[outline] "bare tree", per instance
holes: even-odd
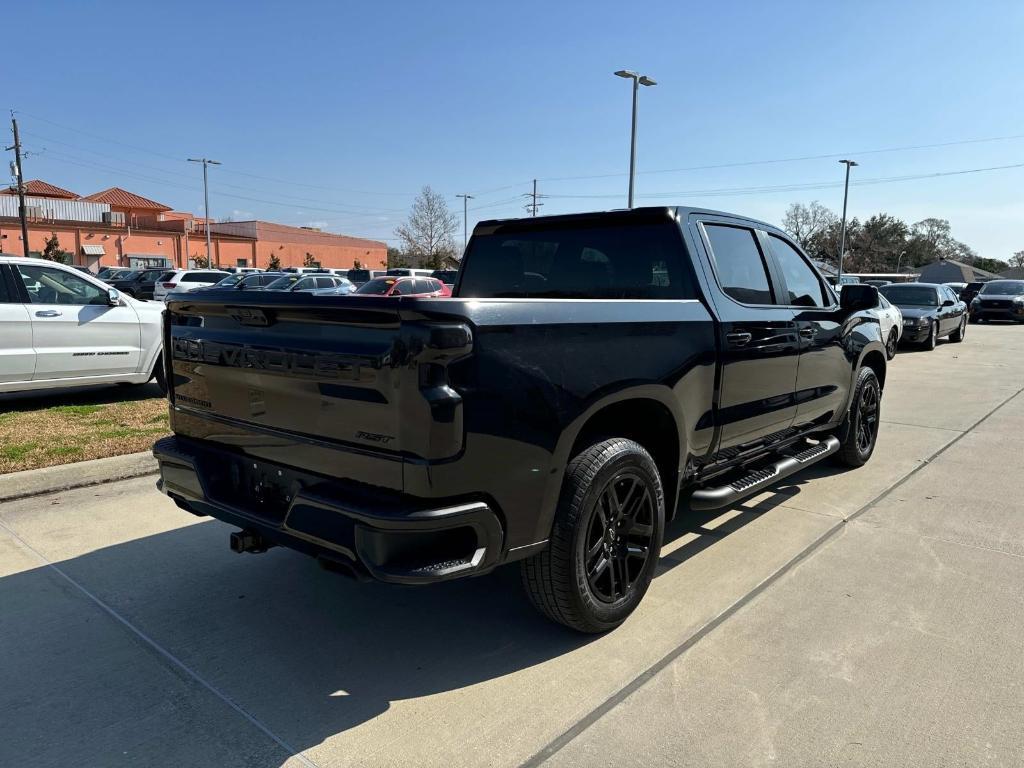
[[[396,228],[395,233],[402,243],[402,251],[407,255],[420,261],[427,268],[440,269],[455,261],[457,252],[454,238],[459,226],[459,220],[448,208],[443,196],[433,191],[429,186],[425,186],[414,202],[407,222]]]
[[[796,239],[799,245],[806,250],[810,249],[811,245],[815,239],[838,220],[837,215],[816,200],[807,205],[793,203],[787,209],[782,219],[783,228]]]
[[[1009,261],[1011,267],[1018,268],[1024,268],[1024,250],[1014,252]]]

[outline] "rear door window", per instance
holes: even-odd
[[[195,282],[216,283],[227,275],[216,272],[191,272],[183,275],[180,282]]]
[[[712,253],[712,259],[720,286],[725,293],[735,300],[745,304],[763,305],[773,303],[773,296],[766,263],[754,231],[745,227],[708,223],[704,225]]]
[[[393,290],[391,295],[409,295],[415,292],[415,280],[407,279],[398,281]]]

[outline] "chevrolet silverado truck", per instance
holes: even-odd
[[[605,632],[626,620],[653,580],[668,517],[728,507],[829,456],[853,468],[867,462],[875,448],[886,368],[885,345],[876,316],[877,288],[846,285],[840,299],[787,234],[767,224],[738,216],[680,206],[484,222],[476,226],[450,298],[324,296],[212,290],[172,296],[164,325],[172,436],[155,443],[160,489],[184,509],[233,524],[230,545],[237,552],[261,552],[274,545],[290,547],[348,575],[410,585],[484,574],[503,564],[520,561],[523,586],[538,609],[554,620],[584,632]]]

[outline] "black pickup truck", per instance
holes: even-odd
[[[475,228],[451,298],[364,297],[211,290],[173,296],[164,315],[172,436],[155,443],[163,490],[182,508],[236,525],[230,544],[238,552],[259,552],[278,544],[309,554],[331,569],[383,581],[416,584],[479,574],[521,560],[523,584],[536,606],[552,619],[586,632],[606,631],[622,622],[640,602],[652,578],[669,516],[722,508],[828,456],[859,467],[874,451],[886,365],[884,343],[875,317],[876,288],[847,285],[840,300],[788,236],[770,225],[733,215],[689,208],[661,207],[614,212],[482,222]]]

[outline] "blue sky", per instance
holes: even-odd
[[[524,215],[522,195],[538,177],[546,213],[621,207],[625,204],[630,87],[611,72],[624,67],[649,74],[660,84],[641,92],[637,203],[706,205],[778,221],[789,202],[818,200],[838,211],[842,188],[721,194],[717,191],[842,181],[837,158],[660,173],[654,171],[846,152],[861,163],[853,179],[874,179],[1024,163],[1024,4],[931,2],[611,3],[590,0],[571,3],[402,2],[382,3],[16,3],[5,11],[5,57],[0,72],[0,107],[18,110],[28,156],[25,173],[85,194],[117,184],[181,209],[202,212],[201,170],[183,159],[204,154],[224,163],[211,171],[211,212],[215,217],[262,218],[389,240],[417,190],[431,184],[461,213],[456,193],[473,193],[469,220]],[[849,210],[858,217],[885,210],[910,222],[929,216],[950,219],[954,234],[986,256],[1005,258],[1024,247],[1024,167],[997,171],[853,187]],[[1009,136],[1022,137],[880,154],[870,150]]]

